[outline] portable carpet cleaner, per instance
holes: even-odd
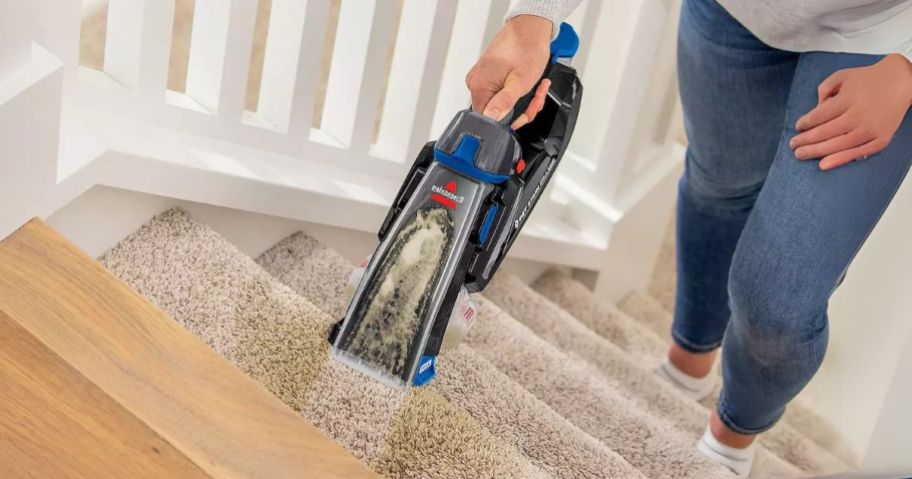
[[[542,77],[552,80],[544,107],[532,122],[514,131],[509,126],[527,108],[536,88],[520,100],[511,113],[499,122],[467,109],[458,113],[437,141],[423,146],[378,233],[380,242],[363,271],[344,319],[335,324],[329,336],[335,358],[385,383],[399,387],[426,385],[435,375],[435,362],[460,294],[483,290],[508,252],[551,177],[570,140],[579,109],[582,87],[571,61],[580,41],[572,27],[564,22],[550,48],[551,59]]]

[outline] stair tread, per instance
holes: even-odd
[[[655,333],[661,338],[667,337],[670,333],[671,329],[672,319],[668,311],[659,303],[650,296],[640,291],[633,291],[618,303],[617,307],[622,311],[631,317],[635,318]]]
[[[778,455],[809,472],[840,472],[855,464],[847,454],[839,454],[839,435],[819,417],[799,404],[790,405],[785,421],[761,437],[762,442]],[[597,300],[589,289],[565,273],[558,271],[546,273],[541,282],[536,282],[536,289],[572,314],[578,315],[583,323],[598,323],[600,314],[607,312],[608,316],[602,316],[610,321],[616,317],[618,309],[605,302]],[[656,327],[649,328],[644,332],[652,337],[657,330],[668,330],[670,326],[670,314],[656,302],[643,293],[633,293],[621,304],[620,309],[630,314],[644,314],[649,318],[648,322]],[[703,406],[712,406],[714,399],[708,397]],[[792,418],[798,418],[796,422],[804,427],[796,428]],[[819,442],[818,438],[827,438]]]
[[[695,438],[685,434],[668,423],[646,413],[607,382],[591,373],[591,369],[585,361],[562,352],[485,298],[479,298],[479,317],[465,341],[504,372],[580,428],[601,440],[649,477],[729,477],[728,471],[720,469],[697,454],[694,448]]]
[[[467,410],[475,418],[498,436],[513,444],[553,477],[642,477],[628,462],[556,413],[464,344],[441,355],[438,364],[438,376],[428,387]],[[354,267],[342,256],[307,235],[298,233],[281,241],[256,260],[264,268],[304,297],[310,298],[332,315],[341,316],[347,304],[345,291],[348,277]]]
[[[462,410],[427,388],[407,391],[388,388],[330,359],[325,338],[334,319],[265,272],[252,260],[215,233],[179,209],[160,214],[102,257],[108,268],[249,375],[382,475],[445,478],[470,476],[547,477],[516,449],[500,441]]]
[[[3,406],[0,410],[0,428],[4,433],[4,442],[15,447],[4,447],[4,460],[0,462],[0,477],[25,477],[31,475],[47,477],[132,477],[167,478],[177,476],[191,478],[209,477],[184,455],[19,325],[4,312],[0,310],[0,335],[4,343],[0,351],[0,366],[3,388]]]
[[[655,364],[667,350],[668,345],[656,332],[611,304],[586,300],[591,293],[585,286],[569,277],[566,273],[558,270],[549,270],[533,282],[532,289],[564,309],[587,327],[610,341],[631,355],[638,362]]]

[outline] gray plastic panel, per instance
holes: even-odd
[[[511,174],[513,167],[520,156],[521,150],[509,127],[501,124],[487,117],[469,110],[463,110],[456,115],[436,144],[436,148],[447,154],[452,154],[458,146],[462,137],[466,135],[471,135],[481,140],[479,148],[475,156],[474,163],[477,168],[489,173],[503,176]]]

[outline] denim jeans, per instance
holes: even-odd
[[[834,71],[876,63],[880,56],[821,52],[797,53],[779,50],[762,43],[713,0],[684,0],[678,43],[678,75],[689,144],[684,175],[680,181],[677,211],[677,292],[672,337],[678,345],[691,352],[706,352],[722,346],[723,390],[717,407],[720,418],[730,429],[743,434],[759,433],[772,427],[782,415],[786,405],[816,373],[826,350],[828,333],[827,304],[848,266],[890,202],[912,163],[912,113],[907,114],[888,148],[877,154],[824,173],[815,160],[799,161],[788,146],[797,119],[817,105],[817,86]]]

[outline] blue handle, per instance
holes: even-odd
[[[571,25],[563,21],[560,26],[558,36],[550,44],[551,63],[557,62],[561,58],[572,58],[577,52],[579,45],[579,37]]]

